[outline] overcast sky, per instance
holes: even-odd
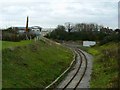
[[[65,22],[80,23],[84,22],[85,23],[95,23],[113,28],[113,29],[118,27],[118,1],[120,0],[1,0],[0,3],[0,28],[5,28],[11,26],[25,26],[26,21],[26,17],[29,16],[29,26],[36,26],[36,25],[40,26],[44,28],[55,27],[59,24],[64,25]]]

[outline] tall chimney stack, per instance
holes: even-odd
[[[27,15],[26,27],[26,32],[28,32],[28,20],[29,22],[28,17]]]

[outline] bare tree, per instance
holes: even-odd
[[[71,33],[71,29],[72,30],[74,26],[73,23],[69,22],[67,22],[66,21],[65,26],[69,33],[70,31]]]

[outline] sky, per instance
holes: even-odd
[[[29,26],[40,26],[44,28],[53,28],[58,26],[56,25],[64,25],[66,21],[67,22],[72,22],[73,24],[80,23],[96,23],[103,26],[112,28],[113,29],[118,28],[118,4],[119,0],[1,0],[0,3],[0,28],[6,28],[12,26],[26,26],[26,19],[28,15],[29,17]]]

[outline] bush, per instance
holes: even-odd
[[[7,41],[20,41],[20,39],[18,35],[17,34],[9,33],[3,33],[2,36],[2,40]]]
[[[100,45],[101,45],[111,42],[120,42],[120,33],[116,34],[117,33],[112,33],[111,35],[107,36],[102,40],[100,41]]]
[[[13,33],[5,31],[3,32],[2,33],[2,40],[7,41],[13,41],[17,42],[18,41],[25,40],[26,38],[26,34],[24,33],[21,34]],[[29,40],[31,38],[32,39],[37,35],[29,33],[27,35]]]

